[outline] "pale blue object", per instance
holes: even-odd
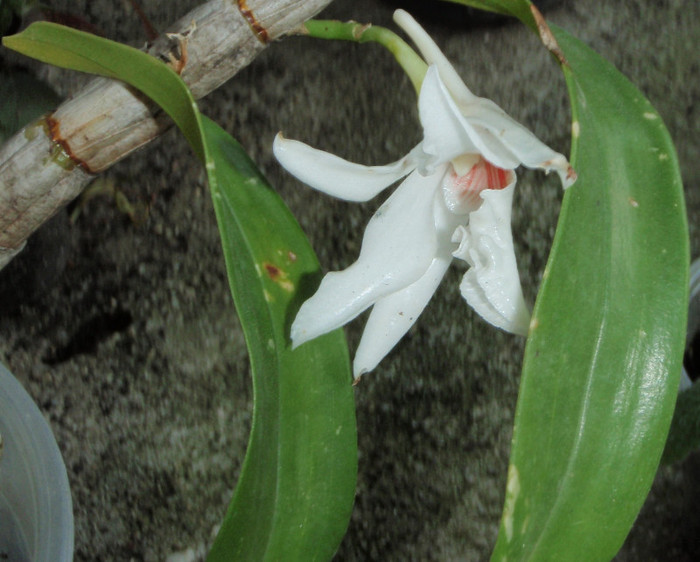
[[[0,460],[0,559],[16,562],[70,562],[73,556],[74,538],[74,526],[71,495],[64,462],[50,428],[37,406],[14,376],[0,362],[0,433],[3,444]]]
[[[686,347],[691,344],[693,338],[700,328],[700,259],[696,259],[691,265],[690,270],[689,304],[687,326],[687,330]],[[693,383],[683,366],[679,390],[680,391],[686,390],[692,386]]]

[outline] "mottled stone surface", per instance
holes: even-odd
[[[52,425],[69,472],[76,520],[76,560],[161,560],[174,553],[202,554],[220,522],[241,466],[251,417],[251,392],[246,351],[227,286],[216,226],[203,172],[182,138],[174,131],[105,174],[130,200],[148,204],[148,220],[135,226],[108,197],[90,200],[66,236],[67,265],[49,289],[1,316],[0,357],[28,389]],[[524,341],[494,330],[468,309],[457,292],[461,269],[454,267],[415,328],[379,368],[356,387],[360,465],[355,513],[336,560],[485,560],[495,541],[504,493],[507,461]],[[357,256],[365,223],[379,202],[361,206],[332,201],[298,184],[274,163],[270,146],[276,131],[364,163],[388,163],[403,154],[419,139],[414,92],[391,57],[380,48],[291,38],[272,45],[255,63],[201,103],[203,109],[241,141],[297,215],[327,270],[345,267]],[[677,144],[686,188],[693,258],[700,255],[699,217],[698,58],[700,3],[676,0],[565,0],[545,14],[608,57],[637,84],[659,110]],[[517,24],[482,23],[466,17],[438,18],[442,3],[435,2],[423,21],[477,95],[489,96],[554,148],[567,152],[569,131],[567,98],[561,73],[533,35]],[[618,560],[695,560],[700,550],[700,455],[663,470]],[[514,234],[526,299],[533,302],[554,232],[561,195],[556,179],[523,171],[515,200]],[[127,1],[54,1],[82,15],[112,38],[141,45],[145,36]],[[391,25],[391,9],[400,2],[337,0],[324,16]],[[141,2],[158,27],[178,18],[198,1]],[[80,81],[62,70],[42,72],[64,96]],[[347,329],[351,347],[357,344],[362,321]]]

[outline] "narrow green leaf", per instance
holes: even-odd
[[[505,507],[493,560],[610,560],[624,540],[650,488],[664,445],[676,397],[683,353],[688,284],[688,237],[681,181],[673,144],[659,115],[641,93],[610,64],[563,30],[553,31],[570,65],[564,69],[574,112],[572,160],[580,179],[565,195],[554,244],[533,315],[533,322],[526,350],[512,446]]]
[[[208,150],[216,168],[210,171],[210,184],[224,245],[228,272],[239,315],[246,324],[256,395],[255,416],[245,466],[221,532],[210,555],[210,560],[329,560],[347,528],[353,502],[356,471],[356,436],[354,410],[349,374],[349,359],[342,332],[336,331],[290,352],[286,335],[289,323],[302,301],[310,296],[319,281],[319,265],[297,223],[235,141],[210,120],[203,118]]]
[[[226,132],[200,114],[185,85],[169,67],[134,49],[67,28],[34,24],[26,32],[6,40],[5,45],[50,63],[122,79],[154,99],[174,118],[206,165],[232,291],[249,350],[254,388],[254,412],[249,446],[235,494],[210,555],[210,560],[277,560],[302,561],[330,559],[347,527],[353,504],[357,465],[356,430],[349,358],[342,332],[338,330],[292,351],[287,336],[290,323],[300,305],[318,283],[319,265],[297,222],[242,149]]]

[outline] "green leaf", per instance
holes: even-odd
[[[246,330],[256,390],[255,418],[244,469],[222,530],[210,555],[210,560],[327,560],[332,557],[347,527],[354,497],[357,452],[354,410],[349,374],[349,357],[340,330],[290,351],[287,339],[288,325],[303,300],[311,295],[319,280],[319,266],[304,236],[289,212],[236,143],[214,123],[204,118],[207,148],[217,167],[210,174],[210,183],[225,250],[227,267],[239,315],[248,320]]]
[[[555,239],[535,308],[526,350],[513,439],[504,512],[493,560],[610,560],[621,546],[651,486],[664,445],[677,393],[685,336],[688,283],[688,238],[682,187],[674,146],[659,115],[641,93],[610,64],[566,32],[554,29],[556,38],[569,63],[564,69],[573,108],[572,163],[580,176],[576,184],[566,192]]]
[[[454,0],[464,4],[514,15],[539,34],[546,46],[562,63],[573,108],[572,162],[580,177],[565,195],[555,239],[536,304],[526,350],[515,423],[505,503],[494,560],[610,560],[618,551],[647,495],[663,450],[676,397],[685,338],[689,250],[682,186],[674,146],[658,113],[637,89],[610,64],[573,37],[556,28],[553,35],[526,0]]]
[[[6,45],[50,63],[122,79],[156,100],[185,131],[188,139],[205,162],[219,226],[230,284],[249,350],[254,388],[254,414],[248,449],[236,491],[210,555],[210,560],[327,560],[333,555],[347,527],[353,504],[357,466],[356,430],[349,358],[342,332],[338,330],[292,351],[287,337],[289,325],[302,301],[309,296],[319,281],[319,266],[311,248],[292,215],[241,148],[227,133],[199,113],[186,86],[170,68],[139,51],[80,32],[49,24],[33,25],[21,35],[5,39]]]

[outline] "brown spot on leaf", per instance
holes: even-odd
[[[277,280],[280,276],[281,270],[276,266],[270,263],[265,263],[263,264],[266,271],[268,275],[272,280]]]
[[[270,279],[286,291],[290,292],[294,290],[294,284],[290,281],[286,272],[277,266],[269,262],[263,262],[263,268]]]

